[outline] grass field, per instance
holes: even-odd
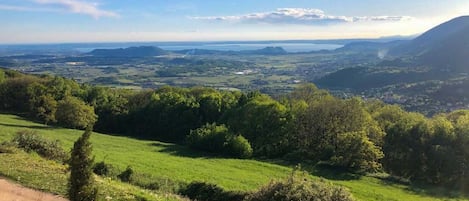
[[[123,137],[100,134],[91,135],[96,161],[104,160],[122,170],[130,164],[136,172],[148,175],[148,179],[166,179],[178,182],[204,181],[216,184],[228,190],[249,191],[254,190],[274,179],[284,178],[291,172],[291,168],[279,165],[251,160],[224,159],[192,151],[182,146],[154,141],[146,141]],[[358,200],[407,200],[411,201],[428,200],[469,200],[456,195],[448,196],[446,192],[436,188],[415,189],[405,185],[390,183],[380,179],[368,176],[350,178],[338,176],[331,172],[317,171],[312,170],[314,177],[321,176],[327,178],[332,182],[347,187]],[[57,139],[61,141],[65,149],[69,150],[76,139],[81,135],[84,131],[50,127],[28,121],[20,117],[13,115],[0,114],[0,141],[10,140],[17,131],[27,129],[35,130],[45,137],[51,139]],[[27,154],[10,155],[0,154],[0,174],[13,178],[20,174],[27,175],[35,174],[36,168],[29,167],[28,171],[23,170],[27,164],[22,165],[23,161],[27,161],[27,156],[36,160],[43,160],[38,157],[31,156]],[[47,187],[39,189],[62,194],[64,192],[65,172],[59,167],[47,169],[54,172],[56,177],[64,177],[57,183],[49,183]],[[25,182],[28,186],[37,187],[43,185],[40,177],[33,182]],[[48,171],[46,169],[37,168],[37,172]],[[10,157],[26,157],[22,159],[8,158]],[[54,167],[53,162],[50,167]]]

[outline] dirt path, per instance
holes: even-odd
[[[48,193],[46,193],[24,187],[10,181],[0,178],[0,200],[3,201],[68,201],[67,199]]]

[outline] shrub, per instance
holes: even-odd
[[[225,153],[226,153],[234,157],[241,158],[250,158],[252,155],[253,151],[247,139],[240,135],[236,136],[230,137],[225,145]]]
[[[224,144],[229,133],[227,128],[223,125],[218,126],[215,124],[207,124],[202,127],[195,130],[192,130],[186,139],[187,144],[192,148],[204,151],[212,152],[217,153],[222,153]]]
[[[118,177],[121,181],[125,182],[129,182],[133,181],[133,176],[134,172],[133,170],[129,165],[122,173],[118,175]]]
[[[62,149],[59,141],[50,141],[41,137],[36,131],[28,130],[22,130],[24,131],[19,131],[13,139],[12,142],[16,144],[17,147],[26,151],[27,152],[36,152],[41,156],[48,159],[66,162],[68,158],[68,154]]]
[[[225,191],[221,188],[216,185],[203,182],[192,182],[180,191],[180,194],[188,197],[192,200],[205,201],[239,201],[244,200],[245,194],[239,192]]]
[[[230,132],[228,128],[225,125],[207,124],[202,127],[195,130],[192,130],[186,139],[187,144],[192,148],[204,151],[221,154],[238,158],[247,158],[251,157],[253,151],[250,144],[244,137],[239,135],[237,136]]]
[[[112,177],[110,176],[114,176],[118,175],[114,172],[116,172],[116,168],[115,168],[110,164],[104,163],[106,162],[102,161],[97,163],[93,166],[93,172],[98,175],[103,176]]]
[[[291,176],[284,181],[274,181],[263,187],[258,191],[246,196],[245,201],[264,201],[268,200],[285,201],[350,201],[354,200],[350,193],[342,187],[337,187],[323,181],[311,181],[310,178],[306,177],[306,173],[301,173],[293,172]]]

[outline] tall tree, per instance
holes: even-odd
[[[69,184],[69,190],[68,194],[71,201],[95,201],[97,198],[97,189],[94,184],[94,181],[92,173],[92,166],[95,159],[91,156],[92,150],[92,146],[89,140],[91,135],[92,128],[88,127],[85,132],[74,144],[74,146],[71,152],[70,166],[71,172]]]
[[[81,100],[77,98],[72,96],[68,96],[63,100],[59,101],[57,106],[56,117],[58,123],[64,126],[72,128],[78,128],[83,129],[92,126],[97,120],[97,116],[94,112],[94,108],[88,105]]]

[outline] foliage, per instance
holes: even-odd
[[[41,156],[48,159],[60,161],[65,162],[68,158],[68,154],[63,150],[61,145],[58,140],[54,141],[47,140],[41,137],[36,131],[30,130],[21,130],[23,131],[18,131],[12,141],[17,147],[26,151],[27,152],[33,152],[33,151],[37,153]]]
[[[251,157],[252,153],[252,149],[248,141],[243,137],[239,135],[235,135],[231,133],[225,125],[207,124],[202,127],[192,131],[190,133],[187,137],[186,141],[189,146],[195,149],[216,153],[220,153],[231,156],[239,158],[247,158]]]
[[[115,167],[110,164],[106,163],[103,161],[94,164],[93,169],[93,173],[97,174],[98,175],[106,177],[115,176]]]
[[[237,192],[226,191],[216,185],[203,182],[192,182],[185,187],[185,188],[180,190],[180,194],[188,197],[193,200],[206,201],[242,201],[245,195],[246,194]]]
[[[133,177],[134,175],[134,169],[133,171],[132,167],[128,166],[122,173],[117,176],[121,181],[126,182],[131,182],[135,179]]]
[[[26,112],[29,108],[29,101],[30,97],[29,97],[27,88],[32,84],[36,82],[39,82],[39,78],[31,76],[21,75],[21,76],[10,78],[6,80],[0,84],[0,109],[5,110],[9,110],[21,112]]]
[[[58,102],[56,116],[58,123],[67,127],[83,129],[90,126],[93,126],[97,119],[97,117],[94,111],[93,107],[86,104],[82,101],[77,98],[73,97],[66,97],[65,99]]]
[[[92,173],[92,167],[94,159],[91,155],[92,153],[92,146],[89,140],[91,135],[91,129],[88,128],[84,133],[74,144],[73,148],[71,152],[70,167],[70,171],[69,188],[68,195],[71,201],[95,201],[97,198],[98,191],[95,185],[94,177]]]
[[[225,144],[225,153],[226,153],[234,157],[241,158],[249,158],[252,156],[253,150],[250,144],[247,139],[240,135],[236,135],[238,136],[229,136],[226,143]]]
[[[257,191],[247,196],[244,200],[247,201],[263,201],[267,200],[286,201],[350,201],[355,200],[349,192],[345,188],[336,186],[323,181],[314,181],[307,177],[305,172],[301,173],[293,172],[290,177],[283,181],[273,181],[267,185],[261,188]]]
[[[379,161],[383,156],[380,145],[384,134],[378,124],[364,108],[362,101],[356,98],[341,100],[316,89],[314,86],[306,86],[293,93],[294,97],[301,98],[292,100],[292,104],[294,120],[294,127],[292,143],[295,148],[301,153],[309,153],[304,157],[308,157],[316,161],[326,161],[338,166],[360,170],[374,171],[380,168]]]
[[[250,93],[247,97],[241,96],[239,102],[239,106],[232,109],[225,114],[225,119],[226,123],[234,132],[242,134],[252,145],[254,153],[258,155],[271,156],[271,157],[285,154],[288,143],[287,133],[288,117],[288,112],[286,107],[280,103],[274,100],[269,96],[258,93]]]

